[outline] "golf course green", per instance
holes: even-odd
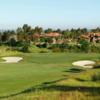
[[[0,98],[6,97],[10,97],[11,95],[22,94],[20,93],[32,87],[35,87],[40,86],[45,83],[52,82],[57,80],[61,80],[63,81],[54,82],[53,85],[70,86],[75,86],[96,87],[100,87],[100,81],[95,82],[91,81],[91,74],[92,76],[95,72],[96,73],[100,72],[100,69],[85,69],[75,66],[74,66],[71,64],[75,61],[82,60],[88,60],[99,61],[100,59],[100,54],[93,53],[89,54],[81,53],[28,53],[24,54],[18,54],[18,56],[23,57],[23,60],[21,62],[17,63],[0,63]],[[80,69],[78,72],[74,69]],[[79,81],[81,80],[84,80],[83,82]],[[80,70],[84,70],[85,71],[80,71]],[[76,79],[80,79],[80,80],[76,80]],[[73,69],[75,70],[70,70]]]

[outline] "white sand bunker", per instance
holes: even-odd
[[[4,57],[1,59],[5,60],[5,61],[1,63],[17,63],[23,59],[22,57]]]
[[[85,68],[93,68],[93,65],[96,63],[94,61],[86,60],[82,61],[77,61],[73,63],[71,63],[75,66],[79,66]]]

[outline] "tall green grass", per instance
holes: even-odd
[[[6,46],[0,46],[0,57],[5,56],[12,56],[21,54],[22,53],[17,51],[13,51],[7,48],[10,48]]]

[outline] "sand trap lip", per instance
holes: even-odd
[[[77,61],[72,63],[72,65],[77,66],[79,66],[85,68],[93,68],[93,65],[96,63],[93,61],[88,60],[85,60],[81,61]]]
[[[17,63],[23,59],[22,57],[4,57],[1,59],[5,60],[5,61],[1,63]]]

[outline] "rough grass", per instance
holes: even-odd
[[[21,94],[20,96],[16,96],[11,98],[3,99],[6,100],[100,100],[100,98],[99,94],[95,94],[95,90],[94,93],[90,93],[89,91],[84,92],[76,90],[72,91],[65,91],[67,92],[63,91],[49,91],[45,90],[43,91],[37,91],[33,93],[31,93]]]
[[[12,56],[16,55],[14,56],[19,55],[23,53],[17,51],[13,51],[9,50],[7,46],[0,46],[0,57],[5,56],[10,56],[8,55]]]
[[[32,53],[47,53],[51,52],[51,51],[45,48],[39,48],[33,45],[32,44],[29,48],[29,51]]]

